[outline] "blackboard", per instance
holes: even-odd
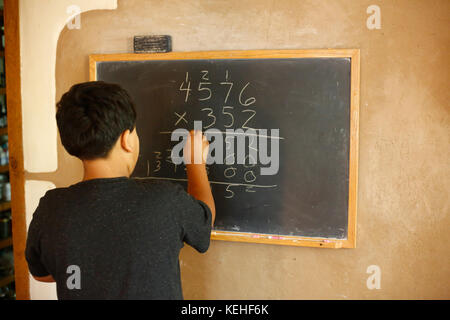
[[[244,164],[208,164],[208,171],[217,211],[212,239],[295,245],[330,247],[355,247],[359,78],[359,50],[290,50],[274,51],[261,51],[193,52],[186,53],[90,55],[91,80],[101,80],[119,84],[127,90],[135,101],[138,116],[137,128],[141,144],[141,152],[133,176],[137,178],[167,180],[187,186],[184,166],[173,164],[170,155],[177,142],[171,141],[171,133],[177,128],[194,129],[194,121],[202,121],[202,130],[215,128],[224,134],[224,155],[227,147],[237,148],[237,136],[242,130],[247,152]],[[262,138],[266,139],[269,151],[279,149],[278,171],[271,175],[261,175],[261,168],[269,168],[268,164],[250,163],[250,149],[258,150]],[[224,132],[239,129],[236,134]]]

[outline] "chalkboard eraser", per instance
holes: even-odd
[[[172,50],[171,36],[165,35],[148,35],[144,36],[134,36],[134,53],[158,53],[171,52]]]

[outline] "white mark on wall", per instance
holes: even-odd
[[[366,284],[368,289],[371,290],[376,289],[380,289],[381,287],[381,270],[379,266],[375,265],[370,265],[369,267],[368,265],[366,272],[367,274],[371,274],[367,279]]]
[[[74,29],[80,29],[81,27],[81,8],[77,5],[71,5],[66,8],[66,13],[70,15],[70,19],[67,23],[67,28],[71,30]]]
[[[381,29],[381,11],[379,6],[377,5],[371,5],[367,8],[366,13],[371,15],[367,18],[366,25],[369,30],[377,29]]]

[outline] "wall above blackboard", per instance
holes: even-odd
[[[352,248],[356,246],[359,98],[359,49],[325,49],[321,50],[266,50],[244,51],[178,52],[158,54],[119,54],[90,56],[90,79],[118,83],[130,92],[135,101],[138,115],[137,126],[141,141],[141,154],[133,176],[140,179],[165,180],[186,185],[185,169],[170,162],[170,156],[174,143],[170,139],[170,133],[177,128],[193,129],[194,120],[201,120],[205,130],[212,127],[224,132],[228,129],[279,129],[279,167],[276,175],[259,175],[263,165],[235,164],[209,165],[209,176],[216,203],[217,213],[212,239],[289,245],[340,248]]]

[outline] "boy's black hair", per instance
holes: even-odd
[[[127,92],[117,84],[113,84],[100,81],[93,81],[73,85],[69,91],[65,93],[57,104],[57,108],[56,119],[62,143],[68,153],[83,160],[89,160],[107,157],[109,152],[112,148],[123,131],[128,130],[133,131],[135,127],[136,117],[136,113],[133,101]]]

